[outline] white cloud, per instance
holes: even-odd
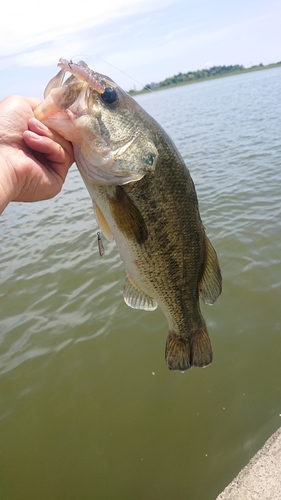
[[[262,0],[257,8],[253,8],[252,0],[244,0],[243,5],[235,3],[222,9],[220,0],[204,3],[204,13],[202,9],[202,3],[195,0],[108,0],[98,3],[94,0],[50,0],[44,6],[36,0],[26,0],[20,4],[19,0],[8,0],[0,16],[0,94],[5,95],[7,91],[21,93],[26,89],[26,93],[32,92],[38,95],[56,71],[56,65],[60,57],[76,61],[83,58],[92,68],[99,72],[110,76],[125,89],[134,87],[134,79],[141,83],[135,86],[139,88],[152,81],[159,81],[171,75],[204,67],[208,60],[210,65],[228,64],[268,63],[280,60],[280,44],[276,43],[280,36],[280,3],[275,0]],[[131,75],[132,79],[126,78],[123,73]]]
[[[0,56],[6,56],[28,50],[32,47],[49,42],[61,42],[64,37],[76,32],[100,25],[108,21],[135,14],[143,10],[152,11],[158,8],[162,8],[168,4],[172,3],[173,0],[166,0],[162,1],[158,0],[107,0],[104,2],[93,2],[93,0],[79,0],[79,2],[72,0],[49,0],[46,5],[42,7],[42,3],[37,0],[27,0],[23,2],[16,0],[8,0],[5,5],[5,9],[2,9],[0,21]]]

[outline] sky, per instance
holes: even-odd
[[[12,94],[41,97],[48,82],[58,71],[57,65],[59,58],[72,59],[75,63],[82,59],[93,69],[110,77],[126,90],[139,89],[152,82],[158,82],[172,75],[219,65],[241,64],[247,67],[261,63],[266,64],[281,61],[281,0],[183,0],[107,0],[102,2],[95,0],[50,0],[43,2],[36,0],[7,0],[1,10],[0,29],[0,99]]]

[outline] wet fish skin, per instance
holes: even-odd
[[[157,145],[159,155],[155,172],[138,181],[128,195],[131,205],[137,207],[142,216],[146,229],[147,238],[136,245],[137,236],[129,242],[131,259],[123,258],[129,276],[147,296],[153,297],[163,310],[168,320],[169,330],[165,354],[168,367],[172,370],[184,371],[193,366],[206,366],[212,362],[212,349],[205,323],[200,310],[198,285],[204,272],[205,252],[205,234],[199,214],[197,199],[192,180],[188,173],[184,164],[167,137],[162,132],[161,139]],[[122,247],[124,231],[132,226],[128,210],[124,213],[127,220],[122,222],[120,233],[115,235],[117,246]],[[97,203],[105,212],[107,201],[101,195]],[[126,252],[125,247],[121,255]],[[122,189],[126,191],[126,185]]]
[[[134,100],[107,77],[92,72],[105,89],[112,83],[118,101],[108,104],[104,102],[102,93],[84,82],[81,89],[81,82],[72,75],[70,82],[78,96],[71,96],[63,87],[48,89],[49,104],[40,106],[37,113],[38,118],[72,142],[77,165],[94,203],[97,221],[106,237],[111,240],[115,240],[128,275],[124,287],[124,299],[129,306],[152,311],[159,304],[168,320],[169,330],[165,352],[168,369],[184,371],[194,366],[203,367],[211,363],[213,355],[207,328],[200,309],[199,293],[204,302],[213,304],[221,292],[221,275],[216,253],[207,237],[200,217],[196,192],[190,174],[174,144],[160,125],[141,108]],[[65,109],[65,98],[71,104]],[[52,101],[52,91],[55,96],[56,104]],[[69,112],[73,115],[69,121]],[[66,113],[65,119],[62,110]]]

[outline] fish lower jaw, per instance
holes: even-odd
[[[34,111],[34,116],[40,121],[50,128],[51,128],[61,135],[67,140],[71,142],[77,142],[81,141],[79,132],[74,124],[75,117],[71,111],[67,110],[61,110],[50,100],[47,104],[44,100]]]
[[[39,120],[44,123],[56,121],[69,119],[68,114],[66,110],[61,110],[56,106],[52,100],[47,101],[46,99],[45,101],[43,101],[35,108],[34,112],[34,116]]]

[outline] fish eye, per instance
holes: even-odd
[[[118,97],[117,93],[115,89],[111,87],[106,87],[104,92],[105,93],[101,94],[101,99],[107,104],[112,104],[116,102],[118,98]]]

